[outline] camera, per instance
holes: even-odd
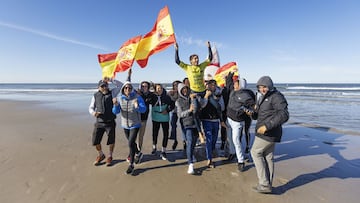
[[[254,110],[246,107],[245,106],[241,106],[240,109],[241,110],[245,112],[249,112],[251,114],[255,113],[254,112]]]

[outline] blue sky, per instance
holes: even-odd
[[[0,5],[0,83],[15,82],[66,82],[97,82],[101,77],[101,69],[97,60],[97,54],[116,52],[123,43],[132,37],[145,34],[151,30],[161,8],[168,5],[179,47],[180,59],[187,63],[189,55],[197,53],[202,61],[207,57],[206,40],[216,46],[220,56],[221,65],[234,61],[238,64],[241,77],[245,77],[250,82],[255,82],[263,75],[270,75],[276,83],[286,83],[309,82],[320,83],[343,82],[360,82],[360,1],[352,0],[232,0],[225,1],[211,0],[206,1],[186,0],[133,0],[129,1],[113,0],[100,1],[96,0],[1,0]],[[156,82],[171,82],[178,79],[182,79],[187,75],[174,63],[174,46],[150,57],[147,67],[142,69],[134,62],[132,82],[150,80]],[[126,78],[126,73],[120,73],[115,77],[121,81]]]

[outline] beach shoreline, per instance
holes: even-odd
[[[91,143],[91,135],[93,128],[94,118],[88,113],[63,110],[44,106],[42,102],[0,100],[0,109],[5,116],[0,117],[0,124],[2,131],[0,138],[0,202],[189,202],[340,202],[357,202],[357,189],[360,184],[360,176],[357,172],[360,166],[359,137],[337,132],[327,128],[306,127],[297,123],[289,123],[284,126],[284,134],[282,143],[278,144],[275,153],[275,164],[274,195],[264,195],[253,192],[251,188],[257,181],[255,169],[252,163],[248,163],[245,172],[241,173],[237,171],[235,162],[231,163],[224,161],[224,157],[215,158],[216,168],[207,170],[205,160],[199,160],[195,164],[197,175],[186,175],[187,165],[186,160],[180,150],[174,151],[169,150],[169,161],[164,161],[159,158],[151,155],[151,122],[147,127],[144,145],[144,162],[135,166],[135,175],[131,176],[123,174],[127,167],[126,158],[128,151],[127,143],[119,124],[116,130],[116,143],[114,155],[115,164],[110,168],[103,165],[96,167],[92,165],[97,153]],[[107,154],[107,146],[103,145],[104,151]],[[170,139],[168,147],[173,143]],[[161,133],[159,139],[163,138]]]

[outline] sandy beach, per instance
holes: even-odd
[[[187,175],[187,162],[181,150],[169,151],[169,161],[163,161],[157,156],[151,155],[151,124],[149,123],[145,137],[143,162],[135,166],[135,174],[131,176],[124,173],[128,165],[125,159],[128,153],[127,143],[119,124],[116,130],[116,143],[114,155],[115,164],[110,167],[103,165],[94,167],[93,162],[97,154],[91,143],[91,135],[93,128],[94,118],[87,113],[74,112],[48,107],[38,102],[0,101],[0,109],[2,113],[0,120],[1,131],[0,138],[0,203],[25,202],[199,202],[337,202],[357,202],[360,183],[360,136],[344,134],[325,128],[314,128],[292,124],[285,124],[282,143],[276,145],[274,189],[274,194],[266,195],[253,192],[251,188],[257,181],[255,169],[252,163],[248,163],[245,172],[238,172],[235,162],[230,163],[220,156],[215,159],[216,168],[210,169],[205,168],[206,162],[199,156],[195,165],[196,175]],[[109,151],[103,138],[104,153]],[[171,140],[167,148],[171,148]]]

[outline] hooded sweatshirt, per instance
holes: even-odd
[[[264,95],[258,97],[257,106],[254,113],[252,117],[253,119],[257,120],[256,124],[255,131],[256,132],[258,128],[264,125],[266,126],[267,130],[264,134],[260,134],[256,133],[257,138],[258,137],[271,142],[280,142],[282,135],[282,126],[289,118],[288,105],[287,101],[282,93],[281,93],[274,87],[272,79],[268,76],[263,76],[257,81],[257,86],[264,86],[268,87],[269,91]]]
[[[126,82],[125,82],[121,89],[119,101],[119,105],[113,107],[113,113],[116,113],[114,114],[120,113],[121,125],[122,127],[126,129],[139,128],[141,125],[141,118],[140,114],[145,112],[146,110],[146,106],[144,101],[141,96],[139,96],[133,89],[129,96],[128,96],[124,94],[124,87],[129,85],[132,86],[130,82],[128,81]],[[135,108],[135,107],[135,103],[137,103],[139,107]]]
[[[152,120],[156,122],[169,122],[170,118],[169,113],[174,107],[174,103],[171,99],[166,93],[166,91],[164,88],[163,91],[161,95],[159,95],[155,94],[151,103],[152,105],[151,112]],[[165,114],[161,113],[165,110],[167,111],[167,114]]]
[[[191,100],[189,96],[190,92],[190,89],[188,91],[188,95],[186,95],[182,94],[182,89],[186,88],[190,88],[179,82],[178,87],[178,94],[179,96],[175,103],[175,105],[177,108],[177,114],[178,116],[182,121],[185,128],[196,128],[196,126],[194,120],[193,114],[190,110]]]

